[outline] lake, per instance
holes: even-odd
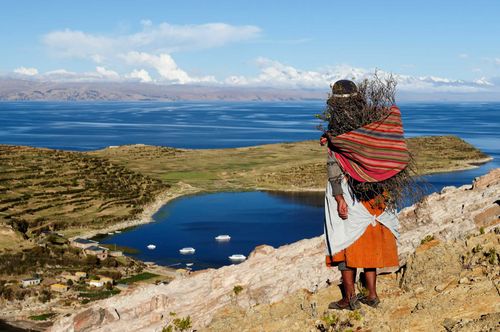
[[[82,151],[102,148],[107,146],[138,143],[186,148],[222,148],[246,146],[269,143],[317,139],[320,134],[316,127],[319,123],[313,115],[322,111],[324,102],[262,103],[251,102],[179,103],[74,103],[6,102],[0,103],[0,143],[46,147]],[[323,217],[323,194],[302,194],[258,192],[220,193],[179,198],[161,208],[153,217],[155,222],[102,238],[101,242],[133,247],[141,250],[135,257],[165,265],[184,267],[186,263],[194,263],[193,268],[219,267],[230,263],[228,256],[232,254],[249,254],[255,246],[262,244],[277,246],[322,234]],[[401,103],[406,136],[454,134],[474,145],[495,159],[491,162],[473,170],[438,174],[426,177],[433,191],[439,191],[443,186],[469,184],[474,177],[482,175],[492,168],[500,167],[500,142],[499,137],[500,103]],[[178,249],[187,246],[196,247],[196,254],[188,256],[180,255]],[[213,238],[220,234],[229,234],[232,238],[228,243],[218,243]],[[154,250],[145,249],[150,242],[158,247]]]

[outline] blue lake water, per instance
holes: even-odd
[[[221,148],[247,146],[269,143],[317,139],[320,133],[315,129],[319,123],[313,115],[322,111],[324,102],[292,103],[229,103],[168,103],[146,102],[80,103],[0,102],[0,144],[28,145],[73,150],[90,150],[116,145],[139,143],[187,148]],[[154,217],[155,222],[103,238],[102,242],[134,247],[142,250],[136,257],[166,265],[183,266],[186,262],[195,263],[194,269],[223,266],[230,263],[227,257],[236,253],[247,255],[256,245],[265,244],[277,246],[322,234],[323,211],[322,194],[291,194],[260,192],[222,193],[184,197],[173,201],[158,211]],[[400,103],[407,136],[455,134],[495,158],[492,162],[472,170],[426,176],[432,191],[440,190],[443,186],[469,184],[474,177],[482,175],[492,168],[500,167],[500,103]],[[197,251],[193,256],[181,256],[177,250],[187,246],[195,247]],[[220,234],[229,234],[233,237],[229,243],[217,243],[213,238]],[[144,247],[152,242],[158,247],[151,251]]]

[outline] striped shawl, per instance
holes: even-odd
[[[383,119],[369,124],[341,135],[329,139],[333,150],[329,150],[330,155],[334,154],[343,170],[354,179],[361,182],[377,182],[385,180],[395,175],[407,167],[410,159],[410,155],[405,142],[400,110],[397,106],[392,106],[388,115]]]

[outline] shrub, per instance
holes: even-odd
[[[421,245],[429,242],[433,240],[434,240],[434,236],[432,235],[427,235],[426,237],[421,240]]]
[[[52,295],[50,291],[46,289],[43,289],[38,297],[38,300],[43,303],[49,302],[52,298]]]
[[[174,318],[172,321],[171,320],[167,326],[163,327],[162,332],[168,332],[181,331],[179,332],[185,331],[191,328],[192,324],[190,316],[188,316],[184,318]],[[171,312],[168,314],[172,317],[174,317],[177,315],[175,312]]]
[[[243,290],[243,287],[239,285],[237,285],[233,287],[233,291],[236,296]]]

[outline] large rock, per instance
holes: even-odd
[[[324,262],[325,249],[322,236],[304,240],[275,249],[269,246],[258,246],[246,261],[240,264],[224,267],[216,270],[212,269],[196,272],[189,276],[177,279],[167,285],[143,286],[128,294],[119,295],[93,304],[81,312],[62,318],[55,322],[51,331],[160,331],[172,318],[171,312],[175,312],[177,317],[191,316],[195,329],[206,326],[218,310],[230,304],[246,309],[257,304],[277,302],[301,289],[313,292],[339,279],[338,271],[326,268]],[[500,191],[500,168],[474,182],[473,186],[463,186],[459,188],[445,188],[441,193],[428,196],[422,202],[404,210],[400,214],[402,233],[400,241],[400,256],[402,264],[427,235],[433,235],[436,239],[447,240],[460,238],[477,229],[474,218],[497,205]],[[498,215],[489,217],[491,220],[485,222],[492,227],[498,223]],[[408,285],[418,283],[417,279],[413,280],[407,279]],[[418,275],[419,271],[412,271],[412,275]],[[238,293],[236,286],[242,286]],[[435,282],[443,283],[442,279]],[[447,252],[446,248],[440,250]]]
[[[415,250],[428,235],[443,240],[463,238],[472,232],[482,228],[486,231],[499,223],[499,214],[494,213],[499,206],[500,192],[500,167],[475,180],[472,185],[465,185],[459,188],[451,187],[446,187],[439,193],[434,193],[426,197],[420,202],[403,210],[399,214],[401,225],[401,236],[399,242],[399,249],[401,264],[405,262],[406,257]]]

